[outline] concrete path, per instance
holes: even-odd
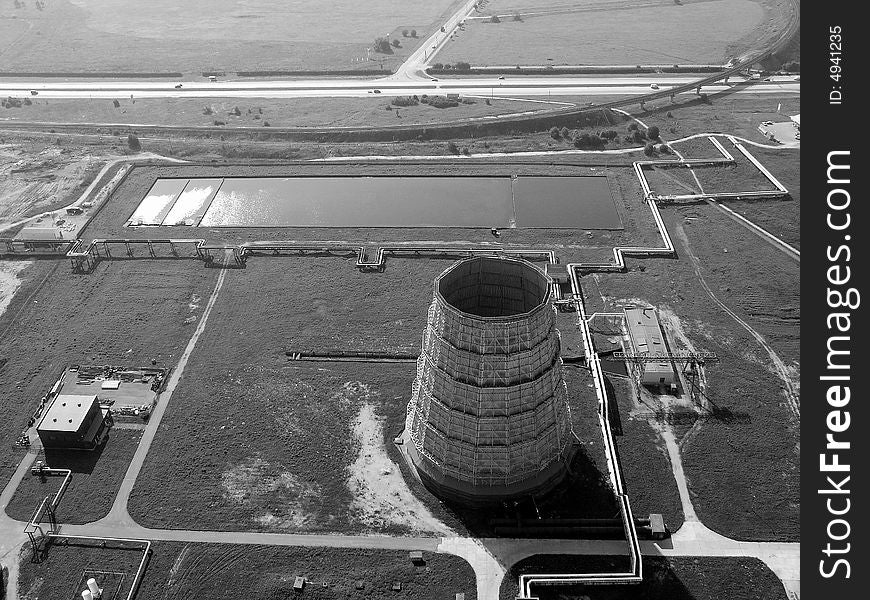
[[[150,448],[152,444],[173,394],[180,381],[189,358],[206,326],[210,314],[223,285],[227,270],[221,269],[212,293],[200,318],[196,329],[191,337],[153,411],[122,482],[116,498],[108,515],[98,523],[103,522],[118,524],[135,524],[127,510],[128,501],[136,480],[143,466]]]

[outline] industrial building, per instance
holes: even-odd
[[[100,445],[106,436],[111,423],[110,409],[101,409],[98,397],[94,395],[61,395],[56,396],[47,409],[37,426],[37,432],[44,447],[48,449],[55,448],[70,448],[90,450]]]
[[[638,367],[640,381],[641,385],[657,386],[662,385],[666,386],[675,385],[677,381],[675,371],[666,346],[656,311],[652,308],[647,307],[624,309],[627,327],[632,346],[631,357],[636,363]]]
[[[478,257],[459,261],[436,278],[409,408],[406,429],[411,442],[405,448],[422,481],[440,497],[474,504],[479,504],[544,493],[564,479],[574,446],[553,301],[552,280],[530,262],[514,259]]]

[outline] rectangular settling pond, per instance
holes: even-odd
[[[127,222],[131,226],[270,227],[342,227],[346,228],[421,227],[619,229],[622,225],[614,204],[607,178],[602,176],[562,177],[385,177],[286,177],[203,179],[158,179]]]

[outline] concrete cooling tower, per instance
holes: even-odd
[[[525,260],[479,257],[459,261],[436,278],[408,413],[406,426],[411,443],[406,445],[408,454],[424,484],[442,498],[475,504],[489,503],[546,492],[562,481],[574,444],[560,353],[560,339],[556,327],[550,278]]]

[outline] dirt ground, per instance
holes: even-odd
[[[185,321],[202,310],[191,311],[190,303],[192,296],[209,297],[217,271],[202,268],[201,263],[178,261],[155,263],[102,263],[92,275],[73,275],[66,260],[38,260],[21,272],[22,285],[0,320],[0,406],[6,425],[0,432],[0,443],[8,449],[23,429],[42,396],[49,390],[67,364],[85,362],[95,364],[149,364],[153,358],[160,366],[173,367],[193,330]],[[14,450],[0,454],[0,486],[4,484],[24,455],[23,451]]]
[[[36,459],[53,468],[67,468],[73,471],[69,485],[56,511],[58,521],[71,524],[82,524],[97,520],[107,515],[141,437],[141,431],[120,429],[113,429],[104,446],[92,452],[79,452],[41,451]],[[7,515],[25,522],[42,499],[57,492],[63,479],[59,477],[42,478],[27,474],[6,508]]]
[[[16,9],[11,1],[0,7],[0,32],[9,31],[0,50],[0,72],[179,72],[198,76],[202,71],[350,69],[391,70],[444,20],[458,0],[413,0],[398,4],[385,0],[377,0],[361,5],[347,0],[328,0],[314,4],[301,0],[276,3],[265,0],[253,0],[240,5],[232,0],[187,1],[181,5],[171,0],[155,0],[145,3],[126,0],[121,4],[107,0],[61,0],[46,3],[40,11],[31,1]],[[367,50],[378,35],[400,40],[400,46],[390,55],[371,53],[368,61]],[[418,38],[402,37],[403,29],[416,29]]]
[[[768,15],[761,3],[745,0],[684,1],[679,6],[670,1],[641,7],[624,0],[605,0],[589,3],[566,3],[560,0],[537,2],[509,0],[505,2],[495,0],[486,4],[479,18],[468,19],[464,27],[434,59],[443,63],[468,62],[474,65],[619,64],[723,64],[741,48],[745,48],[764,37],[772,23],[783,20],[779,14]],[[500,23],[489,22],[492,14],[499,15]],[[653,36],[643,34],[650,31],[656,32]]]
[[[0,143],[0,231],[7,225],[28,216],[68,205],[79,197],[105,163],[101,158],[79,148],[64,147],[49,143],[12,143]]]
[[[641,598],[648,600],[786,600],[788,596],[776,575],[763,562],[753,558],[722,558],[704,557],[696,558],[644,556],[644,580],[637,586],[579,586],[563,587],[537,586],[532,589],[543,600],[556,600],[569,597],[593,600],[616,600],[626,598]],[[503,600],[514,600],[518,591],[517,583],[519,575],[526,573],[553,573],[611,569],[618,565],[618,557],[547,555],[537,555],[521,561],[512,567],[503,580],[499,596]]]
[[[306,577],[305,597],[323,600],[405,598],[415,600],[454,600],[456,593],[464,593],[467,600],[476,600],[475,575],[469,564],[456,556],[424,552],[425,566],[416,567],[411,563],[407,552],[399,551],[200,544],[159,542],[152,545],[153,552],[143,576],[137,597],[170,600],[190,598],[243,597],[253,600],[268,600],[294,595],[293,584],[296,576]],[[41,563],[32,563],[25,557],[21,563],[19,597],[23,600],[72,597],[80,591],[75,589],[85,568],[126,573],[122,592],[126,594],[142,554],[142,550],[110,548],[102,549],[91,544],[73,542],[68,545],[52,545]],[[399,593],[390,588],[397,580],[403,586]],[[356,589],[359,581],[363,583],[362,589]]]
[[[0,317],[2,317],[7,307],[20,286],[22,281],[21,281],[20,273],[32,263],[29,261],[20,260],[12,261],[0,260]]]

